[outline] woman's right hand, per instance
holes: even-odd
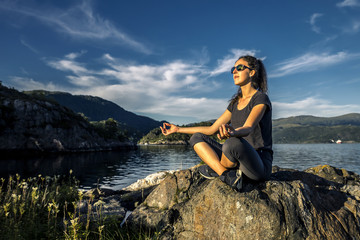
[[[176,126],[176,125],[168,123],[163,123],[163,127],[160,126],[162,133],[162,134],[166,136],[167,135],[171,135],[169,134],[176,133],[178,131],[179,127]]]
[[[219,134],[218,132],[217,136],[219,140],[227,139],[233,136],[234,136],[235,132],[235,129],[231,126],[228,124],[222,124],[219,129]]]

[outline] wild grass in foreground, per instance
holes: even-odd
[[[19,175],[9,177],[9,179],[1,179],[0,192],[0,238],[3,239],[152,239],[156,238],[154,234],[145,230],[141,229],[126,227],[121,228],[120,223],[122,219],[105,217],[102,213],[103,202],[101,200],[93,203],[94,197],[90,196],[87,200],[87,213],[80,214],[80,203],[83,199],[83,194],[78,189],[78,181],[72,176],[70,171],[70,176],[62,176],[46,177],[40,176],[26,179],[22,179]]]

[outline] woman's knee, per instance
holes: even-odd
[[[232,138],[227,139],[223,145],[222,147],[222,151],[227,157],[236,155],[240,152],[242,152],[244,148],[243,143],[240,138],[230,137]]]
[[[190,146],[193,147],[194,147],[194,145],[200,142],[204,142],[204,134],[200,133],[196,132],[198,133],[194,133],[191,137],[189,141]]]

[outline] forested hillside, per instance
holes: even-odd
[[[74,112],[81,113],[91,121],[97,121],[106,120],[113,117],[127,133],[135,139],[141,139],[138,143],[145,144],[186,144],[191,136],[182,134],[176,134],[168,136],[162,136],[159,127],[162,123],[145,116],[140,116],[126,110],[114,103],[98,97],[79,95],[72,95],[68,93],[60,92],[50,92],[49,91],[34,91],[24,92],[30,95],[45,98],[56,102],[73,110]],[[360,114],[356,113],[341,115],[343,116],[330,117],[298,116],[273,120],[273,143],[329,143],[340,139],[343,142],[360,142]],[[214,121],[205,121],[207,122],[196,123],[192,125],[209,125]]]
[[[153,129],[161,125],[161,122],[155,120],[145,116],[141,116],[128,111],[127,111],[118,105],[110,101],[98,97],[83,95],[74,95],[64,92],[52,92],[40,90],[35,91],[25,91],[26,94],[44,98],[48,100],[52,100],[72,110],[77,113],[81,113],[88,118],[89,121],[100,121],[112,118],[121,124],[122,128],[126,129],[129,134],[135,138],[139,139]]]
[[[355,113],[340,116],[327,118],[323,117],[305,116],[300,116],[278,119],[273,121],[273,137],[274,143],[329,143],[340,139],[343,142],[360,142],[360,114]]]
[[[74,152],[112,150],[134,148],[134,144],[131,140],[115,120],[111,119],[91,123],[80,115],[65,107],[55,102],[22,93],[14,89],[8,88],[0,84],[0,153],[21,154],[55,152]]]
[[[342,142],[347,143],[360,142],[360,114],[353,113],[336,117],[324,118],[325,117],[303,116],[298,116],[273,120],[273,143],[329,143],[334,142],[340,139]],[[189,135],[181,134],[176,134],[168,136],[163,136],[159,128],[156,128],[140,140],[140,144],[157,144],[186,143],[190,137]],[[197,125],[211,125],[212,121],[194,124]]]

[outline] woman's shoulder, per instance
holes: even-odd
[[[253,105],[254,106],[260,104],[265,104],[271,107],[271,102],[267,94],[260,91],[259,91],[257,92],[256,92],[252,99]]]
[[[270,100],[267,94],[260,91],[257,91],[254,95],[252,99],[255,100],[261,99]]]
[[[227,109],[228,110],[231,112],[233,112],[234,107],[237,106],[237,101],[235,100],[233,100],[229,102]]]

